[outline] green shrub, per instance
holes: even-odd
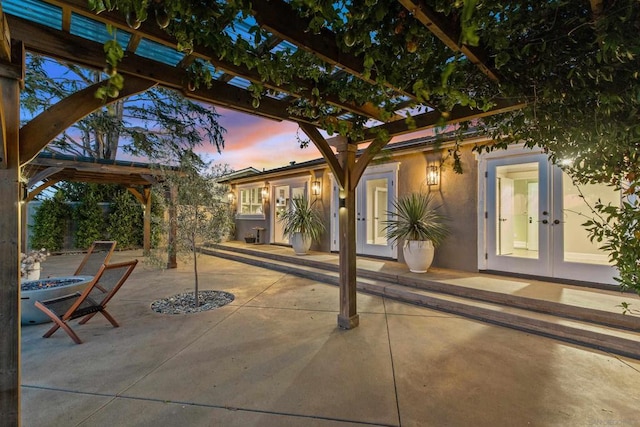
[[[108,229],[109,238],[118,242],[118,249],[124,249],[141,246],[143,242],[143,219],[144,213],[143,208],[133,195],[127,191],[122,191],[114,196],[111,205],[111,211],[108,220]]]
[[[65,194],[61,191],[57,191],[52,199],[43,200],[41,205],[36,211],[34,215],[34,223],[31,227],[33,232],[31,237],[30,244],[31,248],[44,248],[50,251],[57,251],[63,248],[65,235],[67,230],[67,223],[72,215],[72,210],[65,202]]]
[[[98,194],[95,185],[90,184],[82,201],[75,207],[73,215],[77,228],[75,236],[75,246],[78,248],[87,248],[96,240],[101,240],[105,238],[106,223],[103,211],[99,204]]]

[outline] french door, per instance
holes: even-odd
[[[273,190],[272,198],[274,207],[271,223],[273,232],[271,242],[282,244],[289,244],[289,238],[283,235],[283,225],[278,219],[280,215],[290,208],[292,199],[298,197],[304,197],[306,193],[306,185],[304,181],[286,185],[276,185],[272,186]]]
[[[356,196],[356,253],[391,258],[395,252],[388,241],[384,229],[388,211],[391,211],[394,191],[394,172],[374,173],[364,175],[357,187]]]
[[[384,230],[387,213],[392,210],[394,201],[397,196],[396,186],[399,163],[389,163],[391,164],[378,165],[369,167],[361,179],[356,189],[356,252],[361,255],[368,255],[387,258],[397,258],[397,247],[392,247],[386,236]],[[338,232],[338,186],[332,179],[332,187],[331,230],[332,234],[331,251],[339,251]]]
[[[620,204],[620,193],[602,184],[576,186],[560,168],[552,165],[544,154],[530,155],[487,160],[486,209],[486,269],[609,284],[614,284],[615,270],[610,264],[606,253],[598,249],[598,244],[591,242],[586,231],[581,225],[593,216],[591,208],[598,199],[605,203]]]

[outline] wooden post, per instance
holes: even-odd
[[[173,268],[177,268],[177,246],[176,248],[177,240],[177,190],[174,184],[169,184],[169,187],[167,191],[167,198],[169,201],[169,209],[168,207],[169,218],[168,253],[167,268],[171,269]]]
[[[351,182],[351,172],[355,165],[355,156],[358,146],[346,140],[337,146],[338,157],[344,176],[344,188],[340,189],[339,204],[339,238],[340,294],[340,312],[338,316],[338,327],[345,329],[351,329],[359,326],[359,315],[357,314],[356,295],[356,248],[355,211],[356,207],[355,190],[358,182]]]
[[[24,56],[13,56],[12,64],[0,60],[0,119],[2,130],[0,137],[0,154],[2,158],[0,170],[0,225],[0,416],[3,425],[12,426],[20,424],[20,386],[21,382],[20,361],[20,274],[20,256],[21,224],[19,151],[19,135],[20,117],[19,106],[20,80],[14,76],[17,68],[24,67]]]
[[[143,227],[143,252],[144,256],[149,256],[151,248],[151,193],[152,195],[151,186],[145,186],[142,194],[135,188],[131,187],[127,187],[127,190],[144,206]]]

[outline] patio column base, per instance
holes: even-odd
[[[352,316],[347,318],[348,317],[343,317],[342,315],[338,315],[338,324],[339,328],[348,330],[351,329],[356,328],[359,324],[359,314],[356,314]]]

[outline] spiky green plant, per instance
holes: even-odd
[[[306,197],[293,197],[290,207],[280,214],[278,219],[283,225],[283,235],[292,237],[294,233],[300,233],[304,239],[318,240],[325,230],[321,217],[317,210],[310,205]]]
[[[410,193],[400,198],[393,203],[393,207],[395,211],[387,211],[388,219],[383,222],[385,226],[384,229],[387,238],[391,241],[392,245],[396,245],[398,241],[402,239],[405,243],[411,240],[415,240],[422,241],[431,240],[434,246],[439,246],[449,234],[449,227],[444,223],[448,220],[446,216],[437,212],[438,206],[434,206],[433,196],[431,194],[417,193]]]

